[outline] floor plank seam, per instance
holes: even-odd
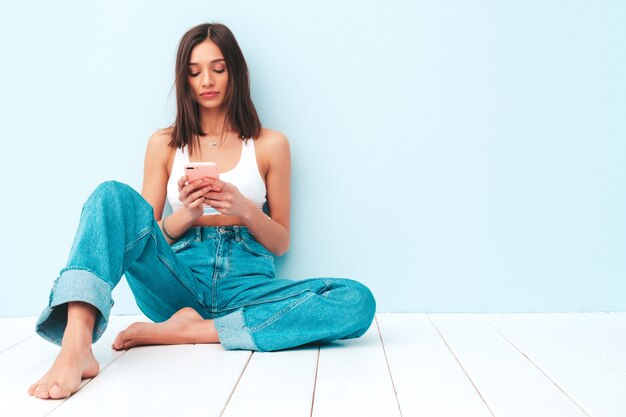
[[[390,367],[388,357],[385,348],[381,330],[379,324],[378,319],[375,315],[375,320],[381,344],[387,367],[394,392],[394,394],[399,412],[401,417],[403,417],[402,411],[398,397],[398,394]]]
[[[0,355],[1,354],[10,350],[27,341],[30,339],[35,337],[35,335],[30,335],[32,336],[27,336],[25,339],[21,340],[14,344],[0,351]]]
[[[226,401],[222,410],[219,415],[221,417],[223,416],[233,395],[239,384],[255,352],[250,350],[250,354],[232,390]]]
[[[466,376],[481,399],[492,416],[496,417],[495,414],[482,394],[474,382],[461,362],[459,358],[447,341],[441,332],[431,318],[429,313],[425,315],[429,320],[431,324],[434,328],[443,342],[458,364],[463,371]]]
[[[502,332],[484,318],[481,318],[512,346],[521,354],[538,370],[550,381],[569,399],[585,414],[590,417],[595,417],[590,412],[570,395],[564,388],[560,386],[554,378],[553,378],[545,371],[528,355],[524,352],[517,346]]]
[[[614,326],[607,322],[603,320],[599,317],[589,316],[587,317],[591,317],[594,320],[601,323],[609,328],[618,332],[622,334],[626,334],[626,331]]]
[[[16,377],[5,385],[4,386],[0,386],[0,393],[2,393],[5,389],[9,388],[12,384],[18,381],[22,378],[27,374],[40,367],[44,364],[54,359],[59,355],[57,354],[53,354],[41,362],[36,364],[25,372]]]
[[[550,328],[559,334],[571,340],[577,345],[614,369],[622,375],[626,376],[626,373],[616,366],[612,364],[609,360],[598,354],[597,354],[584,344],[583,343],[564,333],[548,323],[543,322],[541,323]]]
[[[317,352],[316,369],[315,368],[314,382],[312,395],[310,413],[310,417],[314,416],[313,415],[314,406],[315,400],[315,395],[317,383],[317,379],[319,367],[319,363],[321,348],[321,346],[318,346]]]

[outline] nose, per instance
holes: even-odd
[[[201,77],[202,75],[202,86],[205,87],[206,87],[210,86],[214,84],[210,71],[203,71]]]

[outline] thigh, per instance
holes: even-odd
[[[125,274],[130,287],[142,312],[152,320],[158,322],[166,320],[177,311],[184,307],[192,307],[204,317],[208,318],[206,309],[204,292],[197,275],[189,261],[201,255],[197,253],[195,234],[191,231],[183,236],[171,246],[167,242],[160,233],[154,233],[140,256],[134,263],[130,265]],[[181,256],[184,251],[185,255]]]
[[[307,293],[323,294],[332,288],[330,281],[323,278],[314,278],[297,281],[285,279],[269,278],[264,275],[251,275],[243,278],[233,279],[226,279],[219,281],[219,312],[224,314],[243,307],[267,305],[269,313],[278,310],[283,306],[289,305],[294,299]]]

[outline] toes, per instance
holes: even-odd
[[[34,392],[34,396],[38,398],[45,399],[51,398],[50,397],[48,389],[48,385],[40,384],[38,384],[35,389]]]
[[[65,398],[71,395],[72,394],[71,390],[62,387],[57,384],[54,384],[49,390],[49,394],[50,398],[54,399],[58,399]]]
[[[112,345],[112,348],[116,350],[120,350],[123,348],[124,342],[124,331],[123,331],[119,333],[118,333]]]
[[[34,383],[36,384],[31,385],[28,390],[28,394],[31,396],[33,396],[35,392],[36,386],[37,388],[38,383]]]

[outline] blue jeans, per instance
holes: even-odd
[[[84,204],[78,229],[67,264],[54,283],[48,305],[37,322],[36,330],[43,338],[60,345],[67,322],[67,303],[74,301],[87,302],[98,309],[93,335],[94,343],[105,331],[113,302],[110,293],[124,274],[140,308],[147,317],[156,322],[164,321],[181,308],[190,306],[206,319],[214,319],[220,341],[225,349],[241,349],[261,351],[273,351],[311,343],[321,343],[339,339],[355,338],[364,334],[373,321],[376,305],[373,295],[368,288],[356,281],[336,278],[321,278],[296,281],[275,278],[274,257],[242,226],[191,228],[170,247],[154,218],[152,208],[137,192],[127,185],[111,181],[100,185]]]

